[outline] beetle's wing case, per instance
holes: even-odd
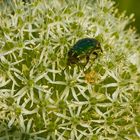
[[[91,50],[96,49],[97,41],[95,39],[89,38],[85,38],[80,40],[73,46],[73,49],[77,54],[78,55],[86,54],[91,51]]]

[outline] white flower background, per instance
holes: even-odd
[[[59,0],[35,0],[30,3],[23,3],[22,1],[14,0],[11,7],[6,8],[0,12],[0,140],[18,140],[22,139],[33,140],[124,140],[136,140],[140,139],[140,50],[140,39],[135,30],[130,24],[134,16],[126,17],[124,13],[120,14],[112,1],[108,0],[73,0],[69,1]],[[96,38],[101,44],[103,51],[95,61],[91,59],[86,67],[87,70],[86,74],[78,65],[69,66],[65,69],[67,61],[67,52],[74,44],[78,40],[85,37]]]

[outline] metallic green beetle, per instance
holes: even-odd
[[[93,38],[84,38],[82,39],[81,39],[78,41],[76,43],[68,52],[68,56],[67,63],[68,66],[72,64],[76,64],[80,62],[80,61],[84,56],[86,59],[86,63],[83,65],[86,66],[89,61],[91,53],[92,54],[96,55],[95,56],[95,60],[98,56],[98,52],[100,52],[98,51],[103,52],[101,47],[100,42]]]

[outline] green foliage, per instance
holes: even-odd
[[[140,39],[136,34],[134,29],[128,26],[134,17],[126,17],[124,13],[119,14],[113,2],[109,0],[94,0],[90,1],[80,0],[73,0],[69,1],[65,0],[35,0],[30,3],[25,3],[21,1],[15,0],[10,8],[6,6],[4,10],[0,12],[0,139],[7,140],[13,139],[14,140],[26,139],[33,140],[69,140],[126,140],[138,140],[140,136],[140,84]],[[86,66],[86,71],[76,65],[70,66],[66,68],[67,52],[77,40],[85,37],[96,38],[101,44],[103,52],[94,62],[92,58]]]
[[[135,15],[135,20],[134,24],[136,27],[139,33],[140,33],[140,25],[139,27],[140,19],[140,11],[139,13],[140,10],[139,9],[140,1],[136,0],[127,0],[127,3],[126,0],[113,0],[116,1],[116,5],[117,4],[119,9],[122,11],[124,11],[125,9],[126,13],[126,14],[130,15],[128,14],[134,13]]]

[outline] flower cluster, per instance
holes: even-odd
[[[15,0],[6,8],[0,12],[0,139],[7,140],[11,139],[16,140],[22,139],[35,140],[85,140],[116,140],[120,139],[135,140],[140,139],[140,49],[140,37],[135,33],[135,29],[129,25],[133,19],[134,16],[126,17],[124,13],[119,14],[113,2],[109,0],[69,0],[34,0],[30,3],[25,3],[19,0]],[[76,41],[84,37],[96,38],[101,44],[103,51],[93,62],[92,58],[87,65],[86,73],[80,66],[76,65],[69,66],[65,69],[67,62],[67,53]]]

